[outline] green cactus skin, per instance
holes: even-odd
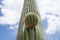
[[[38,8],[36,4],[36,0],[25,0],[24,3],[24,4],[21,17],[20,21],[19,26],[17,37],[17,39],[15,40],[45,40],[44,32],[42,27],[41,18],[39,13]]]
[[[18,34],[17,40],[45,40],[44,35],[42,28],[41,23],[38,18],[36,14],[30,14],[26,16],[25,21],[25,27],[23,31],[22,29],[24,28],[20,29],[19,29],[21,33]],[[31,23],[32,26],[30,26]],[[31,20],[30,18],[31,15]],[[33,12],[32,11],[32,13],[33,13]],[[33,19],[33,17],[34,17],[34,18]],[[36,24],[33,24],[34,23]]]

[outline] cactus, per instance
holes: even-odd
[[[45,40],[44,34],[41,22],[41,16],[40,18],[39,13],[36,5],[35,0],[25,0],[24,2],[24,6],[23,7],[21,19],[19,25],[18,33],[17,38],[16,40]]]
[[[34,12],[31,12],[26,15],[24,21],[25,19],[24,24],[25,24],[24,28],[25,26],[24,30],[19,29],[21,33],[18,33],[21,35],[18,35],[17,40],[45,40],[44,35],[41,24],[39,20],[39,19],[38,15],[33,13]],[[39,23],[40,23],[40,24],[39,25]],[[20,37],[19,38],[19,36],[20,36]]]
[[[38,18],[35,14],[31,13],[32,14],[28,13],[30,14],[26,15],[25,20],[25,25],[27,26],[24,31],[24,40],[35,40],[36,36],[35,33],[36,35],[35,27],[38,23]]]

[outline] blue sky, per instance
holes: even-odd
[[[16,40],[18,28],[20,17],[21,17],[21,13],[23,5],[24,0],[0,0],[0,40]],[[38,6],[41,17],[43,27],[45,34],[46,40],[60,40],[60,30],[59,32],[60,28],[60,0],[37,0],[36,3],[37,1],[37,6]]]

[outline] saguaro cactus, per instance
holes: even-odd
[[[23,11],[22,9],[22,14],[20,22],[18,31],[17,40],[45,40],[44,35],[44,34],[41,22],[41,18],[38,10],[36,4],[35,0],[25,0],[24,2]]]

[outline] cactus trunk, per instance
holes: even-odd
[[[27,28],[24,30],[24,40],[40,40],[39,34],[37,33],[35,28],[31,29]],[[38,37],[37,38],[37,36],[38,36]]]
[[[41,22],[41,18],[37,7],[36,4],[35,0],[25,0],[24,3],[23,9],[22,12],[21,19],[19,25],[18,33],[17,38],[17,40],[45,40],[44,35],[44,34]]]

